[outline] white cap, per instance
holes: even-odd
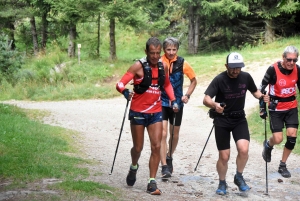
[[[229,66],[227,67],[233,68],[237,68],[246,66],[244,64],[242,55],[236,52],[233,52],[231,53],[227,56],[226,63]]]

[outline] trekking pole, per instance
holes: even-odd
[[[195,172],[202,156],[206,146],[209,140],[211,134],[214,127],[214,125],[213,125],[210,132],[205,144],[200,156],[196,166],[194,170]]]
[[[172,132],[171,141],[169,153],[170,153],[170,157],[172,160],[172,144],[173,142],[174,130],[176,118],[176,113],[174,113],[173,123],[172,128]]]
[[[211,134],[214,127],[214,125],[213,125],[210,132],[205,144],[200,156],[196,166],[194,170],[195,172],[202,156],[208,142]],[[221,102],[223,103],[220,103],[220,106],[223,107],[225,106],[225,103]]]
[[[125,117],[126,115],[129,102],[128,98],[127,101],[124,115],[122,123],[120,132],[117,145],[115,152],[115,153],[112,166],[111,169],[110,175],[112,174],[115,161],[117,153],[120,140],[122,131],[123,130],[124,120],[125,122]]]
[[[268,195],[268,172],[267,163],[267,159],[266,162],[266,191],[265,195]],[[267,138],[266,123],[266,117],[265,119],[265,142],[267,142]]]

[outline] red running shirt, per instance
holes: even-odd
[[[275,85],[270,85],[269,88],[269,94],[273,96],[276,96],[281,98],[285,98],[293,96],[296,96],[296,84],[298,80],[298,76],[297,67],[295,66],[291,74],[287,75],[282,74],[280,71],[277,63],[273,64],[276,73],[277,79]],[[276,111],[282,111],[291,109],[297,107],[297,100],[295,99],[294,101],[284,102],[278,102],[278,104],[276,108]]]
[[[160,112],[162,111],[161,98],[161,91],[158,87],[154,87],[150,86],[147,90],[147,91],[141,94],[134,93],[133,97],[132,97],[130,109],[136,112],[147,113],[155,113]],[[125,85],[130,82],[129,81],[133,79],[134,85],[142,82],[143,78],[139,78],[135,76],[131,73],[130,72],[126,72],[126,73],[119,82],[118,82],[116,87],[119,92],[122,93],[125,88]],[[165,76],[165,81],[164,88],[171,101],[175,100],[174,92],[171,84],[169,79],[169,75],[167,73]],[[152,69],[152,78],[157,78],[158,76],[158,69],[159,68],[150,66]],[[158,84],[158,80],[156,79],[152,79],[152,84],[153,86]]]

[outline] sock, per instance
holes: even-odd
[[[266,142],[268,143],[266,143],[269,148],[272,148],[274,146],[270,146],[269,141]]]
[[[148,182],[149,184],[153,179],[155,182],[155,178],[150,178]]]
[[[281,161],[280,162],[280,166],[286,166],[286,163]]]
[[[236,175],[237,177],[241,177],[242,175],[242,173],[241,173],[237,171],[236,170]]]
[[[132,165],[129,167],[133,170],[137,170],[138,166],[137,164],[135,165],[130,164]]]
[[[226,183],[226,180],[219,180],[219,182],[220,184],[225,183]]]

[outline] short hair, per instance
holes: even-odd
[[[161,42],[160,41],[157,37],[151,37],[151,39],[150,37],[146,43],[146,49],[148,52],[150,45],[153,45],[155,47],[162,46]]]
[[[299,54],[299,52],[297,48],[293,46],[288,46],[284,49],[283,56],[284,57],[286,58],[287,54],[290,53],[296,53],[298,58]]]
[[[163,41],[163,49],[165,49],[168,47],[166,46],[172,45],[176,46],[177,50],[179,49],[179,44],[180,46],[179,41],[177,38],[171,37],[169,37],[167,38]]]

